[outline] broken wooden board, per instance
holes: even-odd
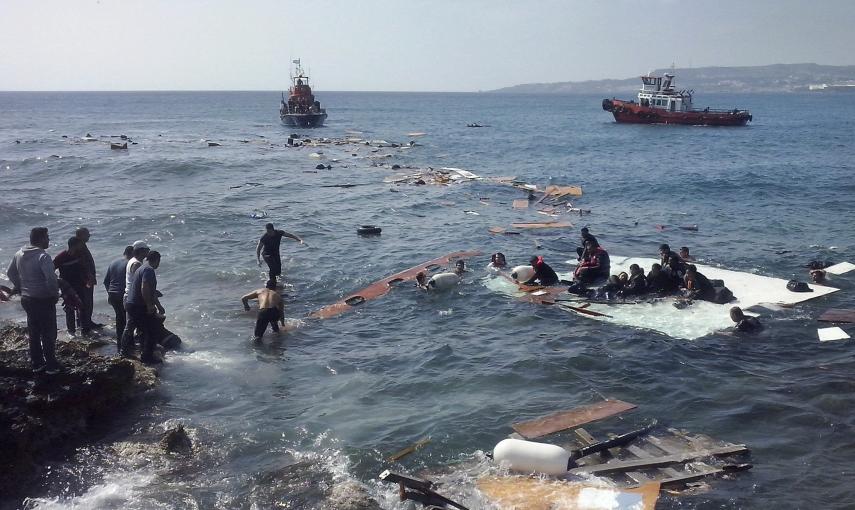
[[[424,437],[413,444],[387,457],[387,461],[397,461],[411,454],[420,449],[429,443],[430,443],[430,437]]]
[[[661,486],[654,482],[635,488],[624,489],[592,484],[588,482],[560,481],[518,476],[495,477],[489,476],[477,480],[476,485],[480,492],[499,510],[551,510],[555,509],[578,510],[654,510]]]
[[[529,229],[559,228],[565,228],[572,227],[573,224],[566,222],[522,222],[518,223],[511,223],[512,228]]]
[[[636,405],[619,400],[610,400],[603,401],[560,412],[530,421],[512,424],[512,428],[522,436],[528,439],[533,439],[565,430],[622,413],[636,408]]]
[[[838,327],[830,327],[828,328],[820,328],[817,330],[819,341],[823,342],[848,339],[851,337],[845,331]]]
[[[568,196],[582,196],[582,188],[579,186],[568,186],[548,185],[544,191],[546,196],[557,198]]]
[[[825,268],[825,272],[836,275],[841,275],[851,271],[855,268],[855,264],[847,262],[842,262]]]
[[[337,316],[353,309],[366,301],[380,297],[388,293],[393,285],[405,281],[414,281],[419,272],[430,273],[432,269],[448,264],[455,260],[480,255],[480,251],[462,251],[452,253],[426,262],[400,272],[390,275],[347,297],[338,302],[326,306],[310,313],[308,317],[325,319]]]
[[[512,203],[512,207],[515,209],[527,209],[529,206],[529,200],[525,199],[515,199]]]
[[[822,322],[843,323],[855,323],[855,310],[847,309],[829,309],[820,316],[817,320]]]
[[[729,445],[699,450],[686,451],[676,454],[633,460],[615,461],[602,464],[582,466],[570,470],[569,474],[584,474],[603,475],[615,473],[621,473],[646,469],[664,467],[710,457],[734,455],[749,452],[748,448],[743,445]]]
[[[501,227],[491,227],[487,230],[492,234],[496,234],[496,235],[500,234],[507,235],[519,235],[520,233],[518,232],[506,230],[505,228]]]

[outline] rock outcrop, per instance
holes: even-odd
[[[21,494],[38,474],[41,461],[61,454],[75,447],[91,441],[92,424],[99,422],[124,409],[122,404],[154,387],[157,379],[156,371],[133,360],[102,356],[91,352],[92,344],[77,341],[57,342],[57,357],[65,369],[57,375],[34,374],[30,366],[26,328],[18,324],[4,323],[0,325],[0,474],[0,492],[5,500]]]

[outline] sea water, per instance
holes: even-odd
[[[595,433],[624,432],[654,417],[671,426],[750,446],[754,468],[690,497],[662,496],[661,508],[834,508],[855,498],[850,469],[855,459],[852,342],[818,343],[816,317],[827,308],[853,308],[852,274],[831,279],[841,292],[759,317],[767,328],[753,337],[714,333],[691,341],[516,301],[483,285],[490,252],[503,251],[513,266],[538,253],[561,272],[574,254],[580,226],[588,225],[607,250],[626,255],[655,257],[659,243],[688,247],[705,264],[781,278],[805,278],[809,260],[855,260],[855,180],[852,176],[855,105],[851,96],[823,94],[697,96],[701,106],[750,108],[755,120],[744,128],[618,125],[600,106],[601,97],[479,94],[318,93],[330,115],[323,129],[297,131],[307,137],[355,138],[417,144],[407,149],[357,145],[291,148],[285,141],[294,130],[278,123],[278,92],[157,93],[0,93],[0,257],[3,271],[33,226],[49,226],[54,256],[77,226],[88,226],[99,276],[126,245],[142,238],[164,255],[158,276],[170,327],[184,339],[184,351],[167,355],[157,392],[105,424],[93,444],[52,462],[26,505],[34,508],[349,508],[374,498],[384,508],[400,508],[394,487],[381,485],[375,477],[386,468],[441,478],[444,492],[475,508],[484,508],[470,473],[488,468],[482,454],[511,432],[510,423],[611,397],[639,404],[636,412],[595,426]],[[524,232],[517,236],[490,235],[487,228],[551,218],[510,206],[523,192],[487,181],[418,186],[384,184],[394,163],[403,167],[458,167],[484,177],[513,176],[534,184],[580,184],[585,193],[572,204],[593,212],[569,218],[575,228]],[[305,315],[387,275],[461,248],[480,250],[458,290],[431,295],[406,284],[339,317],[319,322]],[[240,295],[263,286],[267,268],[255,265],[255,247],[267,220],[306,239],[307,245],[282,241],[288,333],[251,342],[254,314],[241,310]],[[168,458],[144,449],[165,429],[182,422],[197,445],[191,459]],[[428,435],[430,444],[396,464],[385,460],[388,455]],[[105,293],[97,288],[95,312],[101,323],[111,319]],[[355,229],[364,223],[381,226],[380,237],[358,237]],[[18,303],[0,305],[1,317],[21,319]],[[127,151],[108,148],[122,133],[132,139]],[[466,128],[473,121],[490,127]]]

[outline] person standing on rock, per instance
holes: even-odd
[[[89,330],[98,328],[102,328],[105,324],[95,323],[92,321],[92,317],[94,306],[94,288],[96,284],[96,268],[93,256],[89,250],[87,243],[91,236],[88,228],[82,227],[76,230],[75,236],[83,242],[82,251],[82,260],[85,273],[84,291],[80,296],[83,305],[80,312],[81,326],[84,330]]]
[[[149,251],[145,261],[133,274],[128,289],[127,287],[128,296],[125,302],[125,309],[133,322],[142,332],[144,338],[142,353],[140,360],[144,363],[150,364],[160,362],[160,360],[154,357],[154,346],[157,340],[156,335],[159,328],[159,322],[165,311],[159,302],[157,290],[157,280],[155,270],[159,267],[161,256],[158,251]],[[128,346],[122,345],[123,354],[128,353]],[[130,336],[124,335],[123,344],[125,339]]]
[[[109,265],[105,275],[103,283],[107,292],[108,298],[108,303],[113,307],[115,314],[115,319],[117,347],[120,351],[121,347],[121,340],[126,324],[126,312],[124,308],[124,296],[126,284],[126,269],[128,261],[133,257],[133,246],[126,246],[122,257],[116,259]]]
[[[84,320],[85,295],[86,270],[84,266],[83,241],[77,237],[71,237],[68,241],[68,249],[60,252],[53,260],[53,265],[59,272],[60,278],[67,283],[79,299],[79,308],[75,308],[69,301],[64,304],[68,336],[74,337],[77,331],[76,326],[80,326],[82,334],[86,335],[90,333],[91,329]]]
[[[262,257],[267,264],[269,269],[269,280],[276,282],[277,277],[281,275],[281,258],[279,250],[280,244],[282,237],[287,237],[299,242],[301,244],[305,244],[301,238],[293,234],[280,230],[275,230],[273,223],[267,223],[265,232],[257,244],[256,252],[258,264],[260,268]]]
[[[44,227],[35,227],[30,232],[30,244],[24,247],[15,254],[6,272],[14,287],[13,292],[21,294],[21,303],[26,313],[31,362],[34,372],[58,373],[61,369],[56,357],[55,350],[57,334],[56,307],[59,291],[59,286],[53,263],[49,254],[45,251],[49,245],[48,229]]]
[[[123,298],[123,306],[127,302],[129,289],[133,274],[141,266],[143,261],[150,251],[148,246],[143,240],[137,240],[132,244],[133,252],[133,257],[128,260],[125,267],[125,288]],[[132,316],[126,314],[127,319],[120,344],[120,351],[123,355],[130,356],[133,354],[134,342],[134,334],[136,327]]]

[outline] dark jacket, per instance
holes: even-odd
[[[524,283],[527,285],[532,285],[538,283],[544,286],[550,286],[555,285],[560,281],[555,271],[546,263],[541,261],[533,265],[535,272],[531,279]]]

